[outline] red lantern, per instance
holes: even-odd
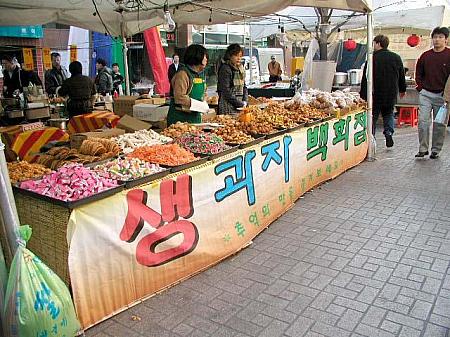
[[[416,47],[420,42],[420,37],[415,34],[413,34],[407,38],[407,44],[411,47]]]
[[[348,40],[344,42],[344,47],[347,51],[351,51],[355,50],[357,46],[356,41],[352,40],[354,39],[349,38]]]

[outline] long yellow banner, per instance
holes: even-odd
[[[69,266],[75,306],[82,325],[86,328],[165,288],[210,266],[245,247],[253,238],[290,207],[300,196],[313,187],[340,174],[363,161],[367,154],[366,125],[366,111],[349,115],[267,140],[259,144],[207,163],[202,166],[171,175],[163,179],[116,195],[74,210],[71,216],[68,229],[69,253]]]

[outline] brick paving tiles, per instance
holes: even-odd
[[[189,279],[86,331],[87,337],[131,337],[135,336],[160,337],[198,337],[202,336],[227,337],[265,336],[270,337],[361,337],[449,337],[450,320],[450,137],[439,160],[415,160],[414,155],[417,151],[417,129],[405,128],[396,131],[394,149],[386,149],[380,133],[376,162],[365,162],[331,181],[306,194],[287,212],[257,237],[249,247],[202,273]],[[139,316],[141,320],[133,320],[132,316]]]

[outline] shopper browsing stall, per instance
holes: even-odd
[[[247,88],[245,84],[245,72],[241,63],[241,59],[243,55],[243,48],[238,44],[231,44],[227,49],[224,57],[219,67],[218,74],[218,82],[217,89],[219,96],[219,101],[218,114],[225,114],[236,113],[238,108],[245,107],[247,104],[247,96],[248,98]]]
[[[55,53],[51,53],[52,69],[47,70],[45,73],[45,89],[48,95],[53,95],[56,93],[56,89],[61,86],[64,81],[69,77],[67,70],[61,66],[61,57],[59,53],[53,52]]]
[[[280,63],[276,61],[276,59],[274,55],[272,55],[271,58],[271,63],[270,61],[268,65],[269,77],[269,82],[276,82],[282,79],[281,78],[282,71]]]
[[[63,96],[68,96],[67,109],[70,117],[87,113],[93,110],[93,106],[94,96],[96,93],[95,85],[89,77],[82,75],[82,63],[75,61],[69,65],[69,72],[71,73],[71,77],[63,82],[62,86],[57,92],[58,95]]]
[[[201,123],[201,113],[206,113],[209,109],[208,104],[203,100],[206,89],[206,85],[203,71],[207,64],[207,50],[203,46],[194,44],[189,46],[185,51],[184,60],[185,65],[175,74],[172,80],[173,96],[171,99],[167,120],[168,126],[177,122],[177,121],[193,123]]]
[[[122,84],[124,83],[124,79],[122,75],[120,73],[119,64],[117,63],[113,63],[112,65],[112,69],[113,75],[112,73],[113,85],[113,89],[114,93],[121,95],[123,94]]]
[[[37,85],[42,85],[42,83],[37,75],[36,75],[31,71],[27,71],[20,68],[20,66],[15,58],[8,55],[4,55],[1,59],[3,71],[3,97],[10,98],[16,96],[20,93],[22,93],[24,87],[28,87],[30,83]]]
[[[97,74],[95,81],[97,92],[103,95],[106,95],[107,93],[111,94],[113,90],[113,75],[111,69],[107,67],[106,63],[107,62],[103,59],[100,58],[96,60],[96,64]]]

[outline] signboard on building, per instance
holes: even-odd
[[[77,52],[77,46],[75,45],[70,45],[70,62],[72,62],[77,61],[78,57]]]
[[[34,64],[33,53],[31,48],[23,48],[23,65],[26,71],[27,70],[33,70],[34,68]]]
[[[50,48],[43,48],[42,51],[42,56],[44,68],[46,70],[48,70],[52,68],[51,55],[51,53]]]

